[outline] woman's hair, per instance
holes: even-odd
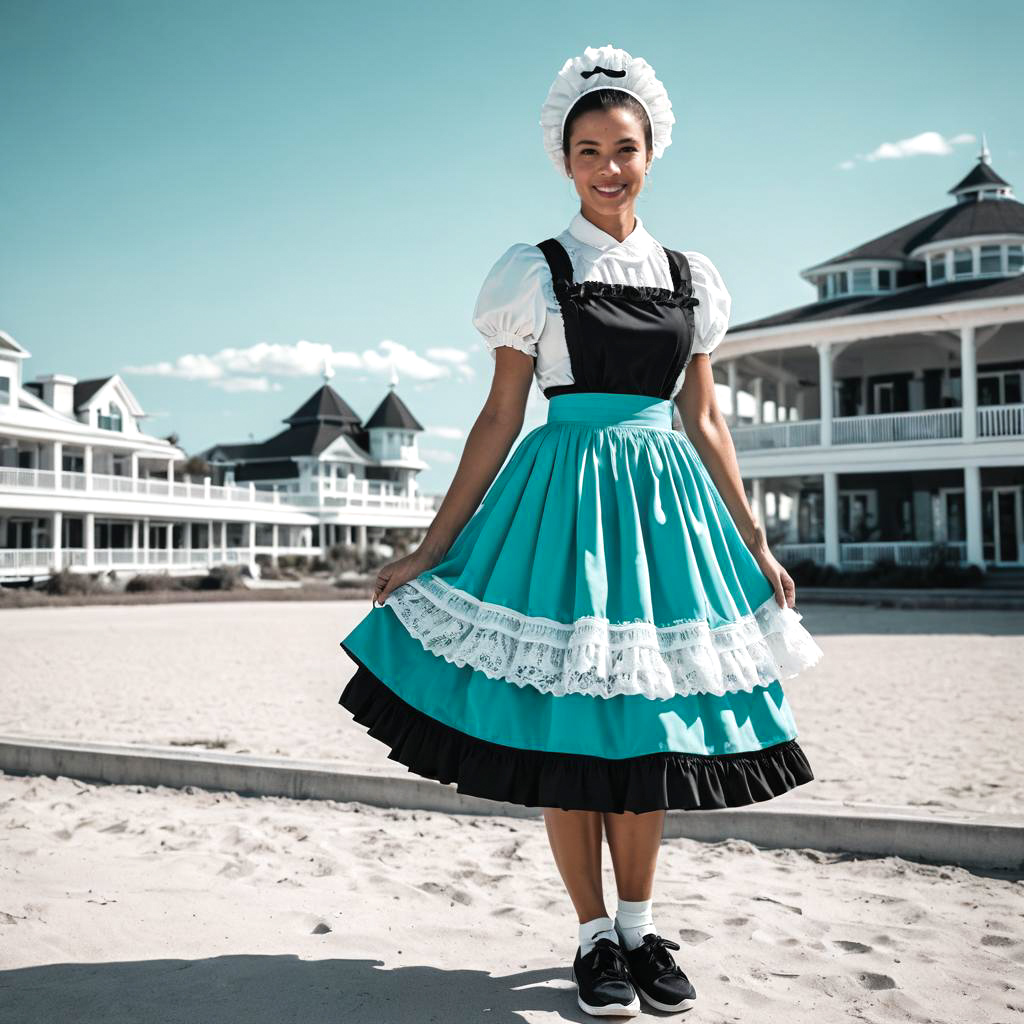
[[[607,110],[618,107],[630,110],[643,126],[645,143],[648,152],[652,149],[652,128],[646,112],[640,102],[633,96],[620,90],[603,88],[585,94],[571,109],[565,122],[562,141],[563,153],[568,157],[570,150],[570,140],[572,133],[572,126],[577,118],[588,112],[596,110]]]

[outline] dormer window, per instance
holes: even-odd
[[[939,253],[931,256],[929,260],[929,283],[933,284],[943,282],[947,279],[946,253]]]
[[[6,405],[10,404],[11,396],[11,377],[0,376],[0,405]]]
[[[122,431],[122,416],[121,409],[115,402],[111,401],[108,406],[108,411],[106,414],[100,413],[98,417],[98,426],[102,429],[117,431]]]
[[[1001,246],[997,245],[983,245],[980,247],[979,268],[979,274],[1000,274],[1002,271]]]
[[[1007,273],[1020,273],[1024,267],[1024,244],[1007,245]]]
[[[971,249],[961,248],[956,248],[953,253],[954,267],[954,278],[958,279],[971,277],[974,273],[974,269],[973,254]]]
[[[852,291],[856,293],[872,291],[872,272],[871,268],[855,268],[852,272]]]

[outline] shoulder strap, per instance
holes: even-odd
[[[688,285],[692,280],[688,261],[684,253],[662,246],[668,259],[673,283],[674,290],[679,291],[685,281]]]
[[[567,285],[571,284],[573,280],[573,269],[571,261],[564,247],[554,238],[550,238],[537,244],[544,255],[551,271],[552,278],[555,283],[562,282]]]

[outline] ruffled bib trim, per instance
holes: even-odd
[[[636,302],[648,302],[660,305],[691,308],[699,304],[699,300],[693,293],[692,284],[684,281],[679,289],[672,289],[650,285],[637,285],[615,282],[585,280],[580,282],[575,281],[568,283],[561,281],[554,281],[554,289],[556,296],[562,301],[574,301],[583,302],[592,297],[613,297]]]
[[[702,618],[660,627],[649,621],[614,623],[595,617],[583,617],[570,624],[523,614],[509,608],[483,601],[428,572],[396,588],[384,601],[425,649],[461,667],[469,666],[489,677],[557,696],[576,693],[605,698],[638,693],[654,700],[680,695],[746,692],[795,675],[819,662],[823,653],[801,622],[802,615],[793,608],[780,608],[773,596],[742,619],[713,628]]]

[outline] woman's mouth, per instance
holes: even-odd
[[[605,197],[614,198],[620,196],[627,189],[625,184],[615,186],[597,185],[593,188],[601,195]]]

